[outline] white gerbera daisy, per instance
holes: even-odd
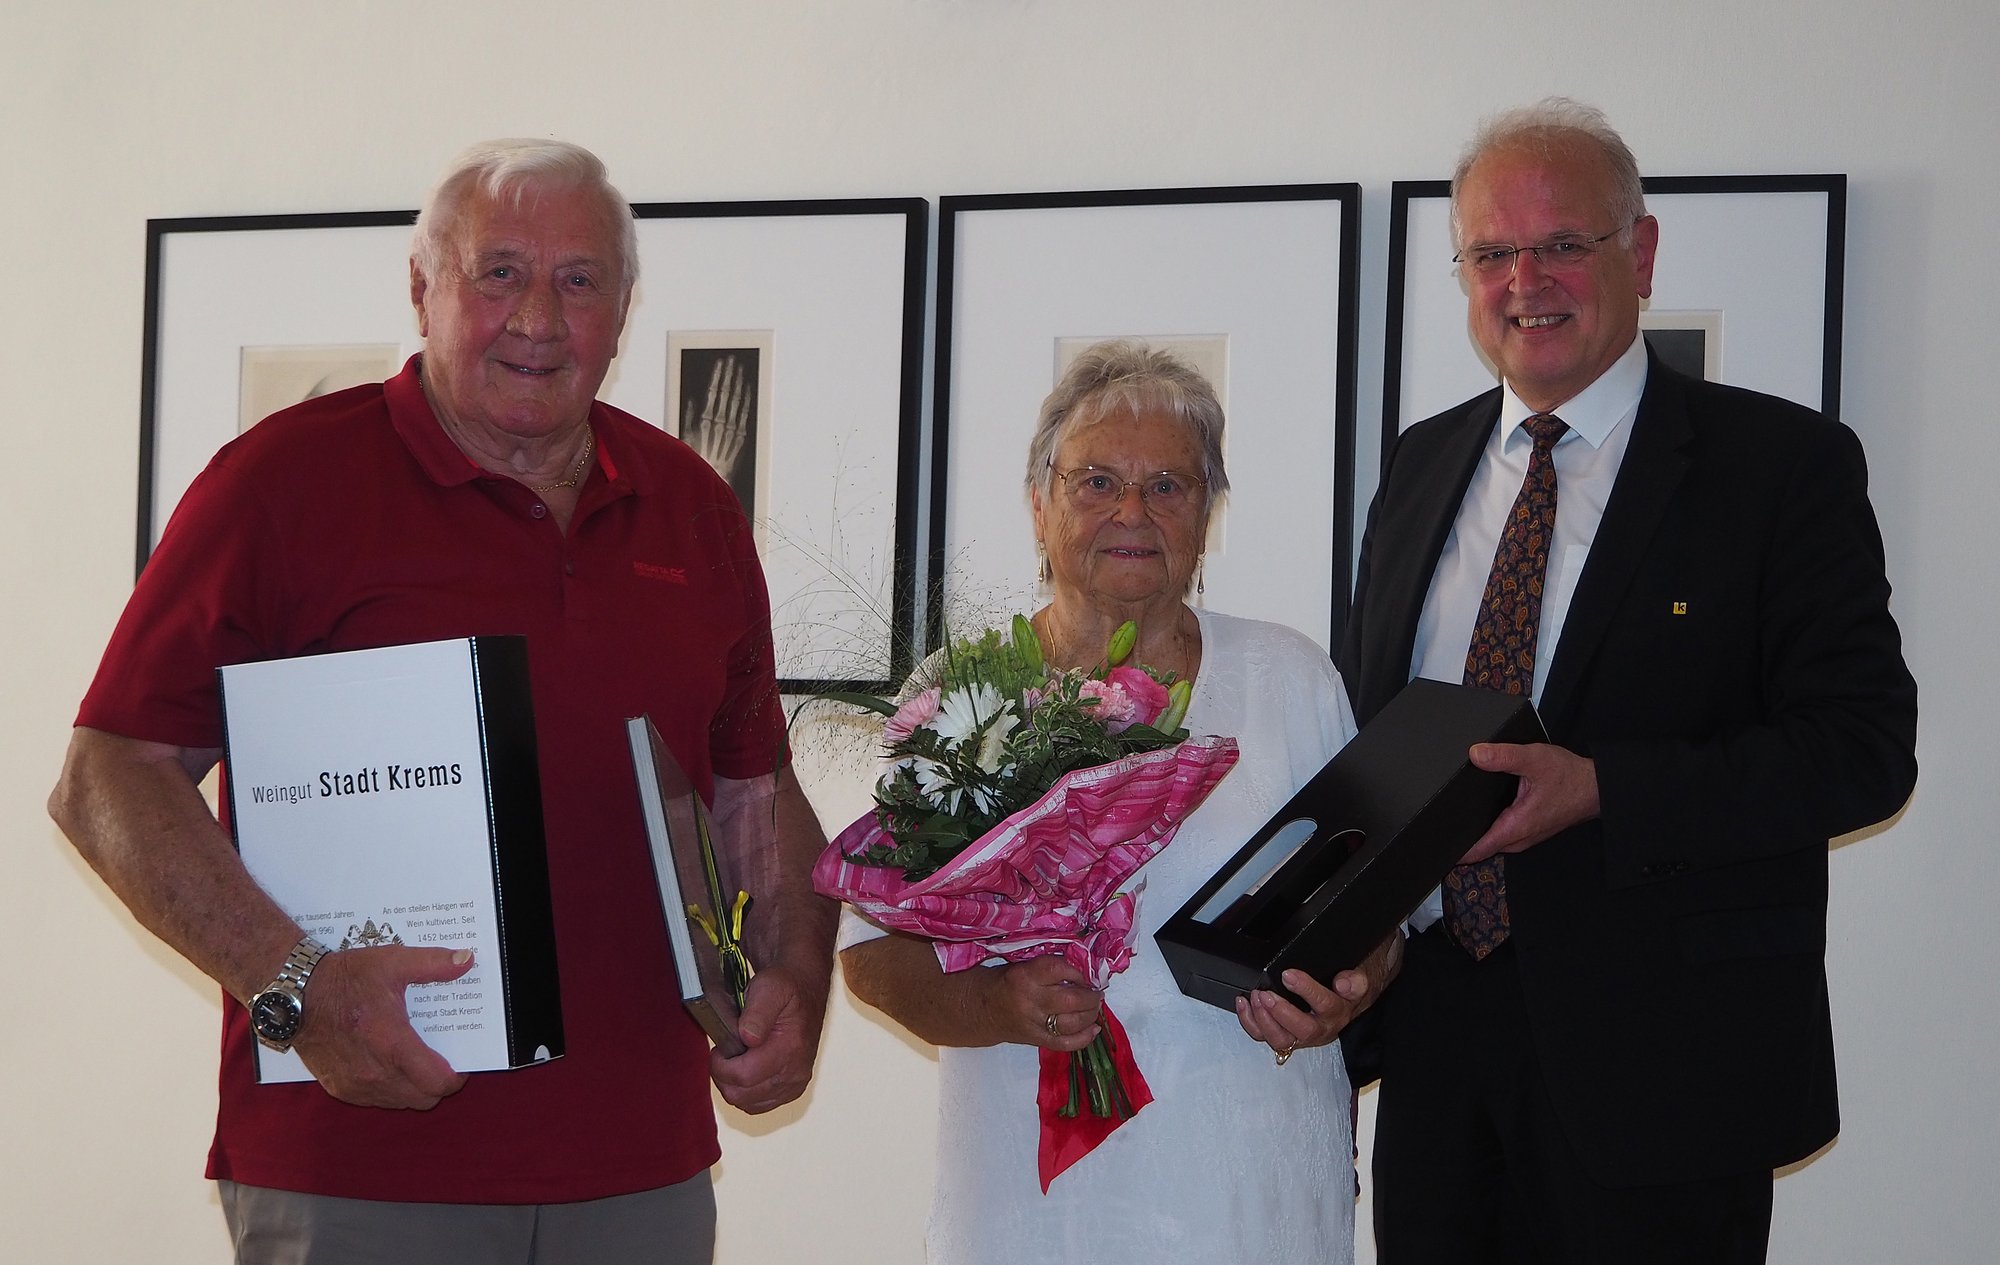
[[[950,743],[959,744],[980,730],[982,725],[1000,715],[1003,709],[1003,699],[994,687],[984,682],[947,692],[941,699],[937,713],[926,725]]]

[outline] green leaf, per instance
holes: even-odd
[[[1044,666],[1044,656],[1036,633],[1029,619],[1017,613],[1012,618],[1012,642],[1027,669],[1032,672],[1039,672]]]
[[[893,717],[899,709],[897,705],[875,695],[857,692],[843,691],[822,691],[814,696],[828,701],[858,707],[888,717]]]

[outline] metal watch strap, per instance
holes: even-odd
[[[294,946],[270,987],[290,985],[292,989],[301,995],[313,971],[319,962],[330,950],[311,936],[305,936]]]

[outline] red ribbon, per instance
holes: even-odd
[[[1065,1117],[1059,1114],[1071,1099],[1071,1065],[1076,1054],[1041,1049],[1037,1097],[1040,1121],[1038,1167],[1042,1191],[1045,1195],[1053,1179],[1100,1144],[1104,1139],[1154,1099],[1132,1056],[1123,1026],[1107,1006],[1100,1014],[1112,1062],[1132,1110],[1126,1117],[1095,1115],[1085,1100],[1074,1117]]]

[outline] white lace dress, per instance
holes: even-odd
[[[1298,1051],[1284,1067],[1242,1032],[1235,1015],[1180,994],[1152,935],[1355,731],[1346,695],[1327,656],[1298,632],[1275,625],[1198,611],[1203,637],[1202,662],[1186,723],[1192,733],[1232,735],[1243,758],[1169,845],[1145,867],[1134,959],[1107,991],[1155,1100],[1041,1192],[1036,1170],[1038,1050],[1024,1045],[939,1050],[940,1112],[935,1195],[927,1242],[932,1265],[1021,1265],[1032,1262],[1116,1263],[1351,1262],[1354,1200],[1349,1084],[1336,1046]],[[850,912],[843,942],[867,938]]]

